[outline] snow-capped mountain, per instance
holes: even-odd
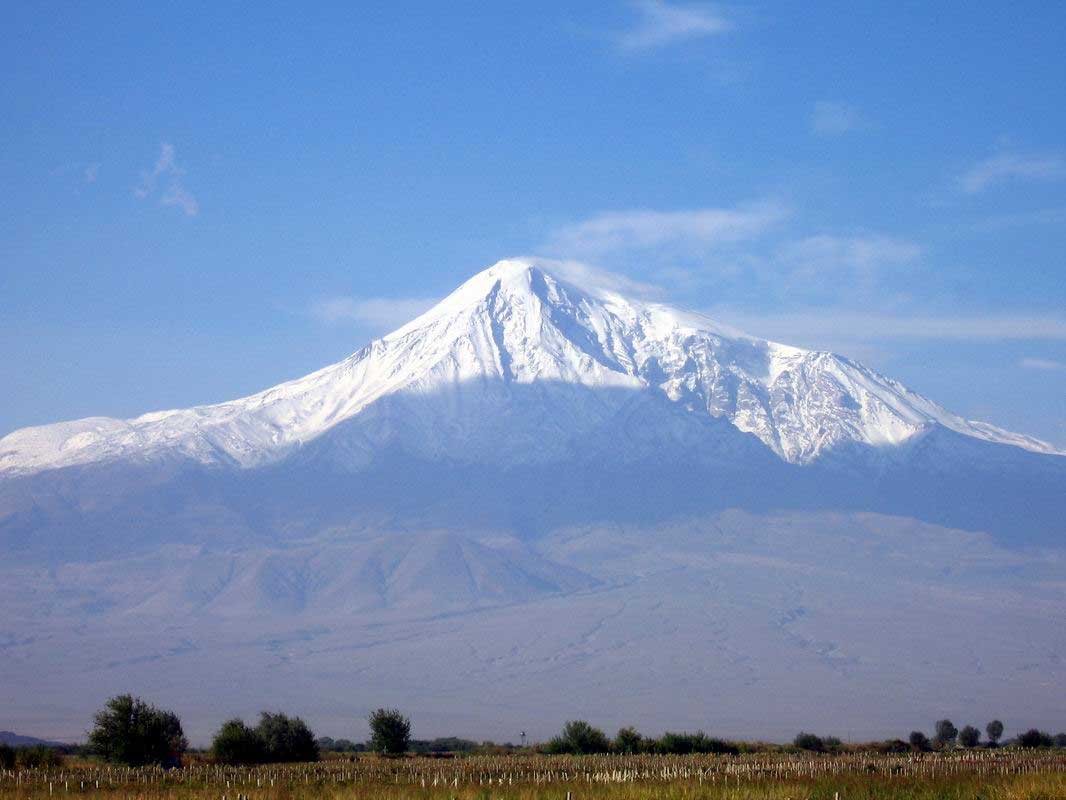
[[[383,703],[404,708],[425,735],[511,736],[516,729],[547,735],[574,716],[655,732],[667,727],[786,739],[803,727],[884,738],[943,716],[1012,717],[1029,725],[1056,726],[1066,712],[1060,688],[1066,680],[1066,458],[1039,441],[966,420],[851,360],[745,336],[692,313],[630,296],[567,265],[519,260],[501,262],[475,276],[430,311],[337,364],[235,402],[119,420],[96,418],[16,431],[0,440],[0,702],[11,725],[76,737],[107,692],[137,691],[181,712],[191,734],[205,740],[223,718],[277,706],[304,714],[321,730],[350,736],[352,722]]]
[[[20,430],[0,439],[0,475],[22,475],[55,468],[120,460],[140,462],[178,457],[204,464],[253,468],[280,462],[335,430],[347,430],[340,457],[350,469],[366,466],[382,446],[396,442],[413,455],[463,462],[509,464],[557,460],[573,455],[572,444],[584,434],[608,428],[629,410],[641,414],[643,446],[615,439],[612,450],[628,458],[690,434],[673,416],[667,421],[647,399],[664,399],[699,423],[721,420],[754,437],[787,463],[808,464],[847,444],[892,449],[940,427],[977,439],[1049,454],[1055,450],[1036,439],[961,418],[894,381],[844,357],[787,346],[738,333],[703,316],[658,303],[634,299],[573,276],[567,265],[508,259],[476,275],[428,312],[342,361],[307,376],[239,400],[189,409],[150,413],[131,420],[93,418]]]

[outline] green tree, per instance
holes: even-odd
[[[614,740],[614,750],[619,753],[626,754],[633,754],[640,753],[643,749],[643,736],[632,727],[623,727],[618,732]]]
[[[929,739],[922,731],[911,731],[909,738],[909,742],[912,748],[920,752],[924,752],[931,749],[931,744]]]
[[[4,769],[9,770],[14,768],[16,755],[14,748],[5,743],[0,742],[0,769]]]
[[[224,723],[214,737],[211,750],[215,760],[221,763],[233,765],[247,765],[261,763],[267,760],[267,748],[263,739],[255,729],[249,727],[240,719],[235,718]]]
[[[561,734],[548,742],[547,753],[589,754],[610,752],[610,742],[603,731],[582,720],[573,720],[566,723]]]
[[[821,737],[811,733],[801,732],[794,737],[793,745],[797,748],[804,750],[815,752],[821,752],[825,750],[825,744]]]
[[[943,719],[936,722],[935,729],[934,743],[938,746],[942,747],[952,745],[955,741],[958,735],[958,730],[950,720]]]
[[[266,760],[273,763],[284,762],[311,762],[320,760],[320,753],[314,735],[303,720],[298,717],[289,717],[282,713],[273,713],[263,711],[255,731],[264,745]]]
[[[188,745],[179,718],[172,712],[159,709],[130,694],[113,697],[94,717],[94,726],[89,735],[89,748],[106,761],[133,766],[156,764],[166,766],[178,766]]]
[[[371,748],[378,753],[389,756],[398,756],[407,752],[410,743],[411,727],[410,720],[395,709],[379,708],[368,717],[371,733]]]
[[[987,737],[991,746],[994,747],[998,746],[999,741],[1002,736],[1004,729],[1004,724],[999,720],[997,719],[990,722],[986,725],[986,731]]]
[[[1027,731],[1017,737],[1017,742],[1020,747],[1028,748],[1049,747],[1053,745],[1053,740],[1050,734],[1040,731],[1034,728]]]
[[[1066,748],[1066,732],[1059,732],[1054,737],[1054,746],[1061,748]]]
[[[959,732],[959,742],[963,747],[972,748],[978,746],[980,739],[980,731],[975,727],[967,725]]]

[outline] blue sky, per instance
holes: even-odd
[[[759,335],[851,354],[961,413],[1066,445],[1066,7],[1059,3],[766,3],[707,5],[641,1],[613,3],[358,3],[240,7],[233,4],[7,4],[0,32],[0,171],[4,192],[0,239],[0,431],[88,415],[131,416],[149,410],[225,400],[306,373],[357,350],[499,258],[522,253],[577,258],[661,287],[666,297]]]

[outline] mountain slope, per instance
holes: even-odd
[[[249,397],[212,406],[152,413],[128,421],[94,418],[20,430],[0,439],[0,474],[22,475],[65,466],[120,460],[140,462],[175,458],[248,469],[279,462],[327,433],[390,400],[406,403],[407,446],[421,456],[471,462],[517,463],[568,457],[567,440],[605,425],[639,394],[665,398],[698,418],[728,420],[738,431],[750,433],[787,463],[810,463],[839,447],[856,443],[878,448],[900,445],[938,425],[974,438],[1049,454],[1054,450],[1038,440],[960,418],[897,383],[843,357],[786,346],[733,332],[701,316],[589,286],[580,289],[562,266],[505,260],[475,276],[430,311],[339,363]],[[385,424],[364,442],[347,448],[348,467],[361,468],[396,432]],[[516,407],[510,386],[529,387]],[[501,419],[509,421],[504,436],[492,424]],[[649,417],[640,422],[653,430],[661,420]]]

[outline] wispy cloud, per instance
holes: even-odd
[[[312,316],[323,322],[334,324],[354,322],[382,331],[386,331],[404,324],[432,307],[439,300],[428,298],[363,298],[348,296],[337,296],[319,300],[312,304],[311,310]]]
[[[885,267],[912,263],[922,255],[922,247],[917,243],[899,238],[881,235],[851,236],[840,236],[821,234],[789,242],[778,248],[776,258],[778,262],[791,265],[793,272],[804,278],[828,271],[851,270],[864,275]]]
[[[734,208],[705,208],[671,211],[637,210],[604,212],[558,229],[551,234],[545,246],[546,251],[567,257],[597,258],[614,252],[681,247],[686,250],[703,250],[722,244],[733,243],[758,237],[788,214],[788,210],[773,202],[763,202]]]
[[[732,29],[733,24],[719,7],[705,4],[684,4],[670,3],[663,0],[635,0],[631,4],[638,16],[633,27],[618,34],[616,38],[619,47],[628,50],[648,50],[699,38],[722,34]]]
[[[815,308],[785,313],[762,313],[722,306],[705,309],[708,315],[754,335],[817,347],[820,342],[839,341],[842,337],[848,340],[866,342],[882,340],[914,339],[972,341],[1012,340],[1016,341],[1037,340],[1059,341],[1066,340],[1066,317],[1027,315],[898,315],[849,311],[840,309]],[[1024,359],[1021,365],[1034,368],[1053,363],[1036,359]]]
[[[1053,371],[1066,370],[1066,363],[1049,359],[1030,357],[1026,357],[1019,360],[1019,366],[1025,369],[1031,369],[1049,371]]]
[[[134,189],[134,193],[138,198],[145,199],[155,195],[158,187],[162,187],[159,197],[160,205],[177,207],[188,216],[196,216],[199,211],[199,204],[193,195],[184,187],[183,180],[186,171],[176,163],[175,149],[172,144],[164,142],[160,148],[160,153],[152,169],[141,173],[141,183]]]
[[[866,124],[865,119],[856,108],[842,103],[826,101],[817,101],[814,106],[810,122],[812,131],[817,134],[826,136],[839,135],[863,128]]]
[[[1066,178],[1066,161],[1060,156],[1052,154],[1029,154],[1005,153],[978,162],[959,177],[958,182],[962,191],[968,194],[979,193],[998,183],[1015,180],[1052,180]]]

